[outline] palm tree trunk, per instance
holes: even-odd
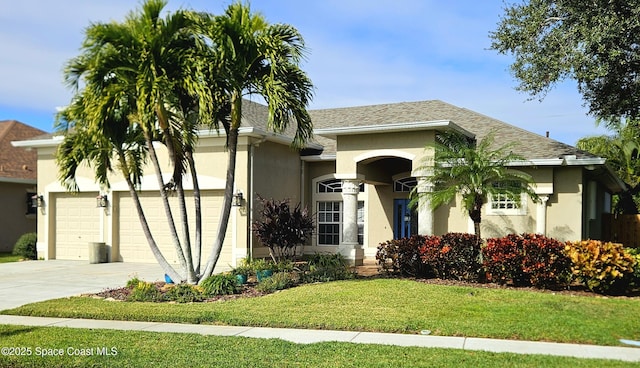
[[[206,267],[201,277],[201,281],[211,275],[220,255],[222,247],[225,237],[231,210],[234,183],[235,177],[236,155],[237,150],[238,128],[230,128],[228,136],[228,163],[225,189],[220,217],[215,241],[210,255],[207,261]]]
[[[129,189],[130,194],[134,202],[142,228],[144,234],[146,238],[151,251],[158,263],[166,274],[173,280],[177,282],[182,280],[183,278],[167,261],[161,252],[151,233],[146,217],[142,208],[138,194],[131,180],[128,172],[126,172],[126,166],[124,158],[121,153],[120,156],[121,166],[125,172],[123,173]]]
[[[198,178],[195,166],[195,162],[193,158],[193,154],[191,150],[187,150],[186,155],[193,184],[193,190],[195,213],[195,230],[194,260],[193,262],[195,275],[200,275],[202,244],[202,219],[201,196]]]
[[[236,157],[238,137],[238,130],[241,123],[242,107],[242,97],[240,91],[237,91],[232,94],[231,101],[231,123],[227,135],[228,160],[226,178],[226,182],[221,212],[218,224],[218,229],[212,250],[207,262],[205,270],[202,275],[201,280],[205,279],[211,275],[219,258],[225,237],[231,210],[233,191],[235,180]]]
[[[192,257],[188,216],[185,198],[184,189],[181,181],[177,183],[176,190],[178,194],[179,207],[182,221],[183,235],[182,248],[184,252],[186,260],[186,268],[187,282],[190,284],[196,284],[197,279],[193,265],[193,261]]]
[[[161,169],[153,143],[147,133],[145,133],[145,138],[148,150],[155,169],[161,196],[165,210],[165,215],[166,215],[170,232],[176,253],[181,266],[185,272],[185,275],[188,271],[187,270],[186,260],[182,249],[169,202],[167,191],[165,187]]]
[[[469,211],[469,215],[471,219],[474,223],[474,231],[476,236],[481,240],[481,215],[482,207],[484,202],[481,196],[476,195],[474,202],[473,208]]]

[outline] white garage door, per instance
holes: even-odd
[[[99,193],[95,192],[93,193],[80,193],[76,194],[64,193],[56,194],[54,206],[55,214],[55,258],[69,260],[88,260],[88,243],[100,241],[100,212],[102,209],[96,207],[96,197]]]
[[[119,239],[121,260],[125,262],[156,262],[145,237],[132,199],[128,193],[121,193],[119,200]],[[170,234],[164,208],[158,192],[143,192],[139,194],[142,206],[153,236],[166,259],[171,264],[180,265],[176,253]],[[222,191],[202,191],[201,195],[203,226],[203,264],[208,256],[216,233],[223,193]],[[232,253],[231,247],[232,241],[231,236],[232,222],[228,227],[218,265],[231,265]],[[190,216],[189,221],[192,245],[195,241],[195,228],[193,214],[193,198],[191,192],[187,192],[187,209]],[[170,201],[179,236],[182,236],[182,231],[177,198],[171,196]]]

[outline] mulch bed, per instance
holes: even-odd
[[[203,302],[218,302],[242,298],[257,297],[265,295],[265,294],[255,289],[255,284],[246,284],[241,286],[239,294],[227,295],[221,295],[205,299]],[[95,294],[90,294],[87,296],[98,298],[102,298],[109,301],[127,301],[132,289],[125,287],[121,288],[107,289]],[[156,282],[155,284],[156,288],[162,292],[167,290],[168,286],[165,282]]]
[[[576,284],[564,289],[542,289],[531,287],[518,287],[511,285],[502,285],[494,283],[475,283],[463,281],[432,278],[427,279],[421,278],[415,278],[414,281],[428,284],[450,286],[460,286],[487,289],[505,289],[544,293],[605,298],[640,298],[640,290],[628,296],[618,296],[602,295],[592,292],[581,285]],[[231,295],[223,295],[205,299],[203,302],[220,302],[242,298],[260,297],[266,294],[255,289],[256,283],[252,282],[241,286],[240,293]],[[109,289],[93,294],[87,295],[96,298],[102,298],[109,301],[126,301],[131,293],[129,288],[123,287],[121,288]],[[168,285],[164,282],[155,282],[156,288],[162,292],[167,291]],[[360,276],[357,278],[384,278],[397,277],[380,274],[376,275]]]

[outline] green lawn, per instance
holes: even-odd
[[[256,339],[237,337],[224,337],[162,333],[102,330],[98,331],[81,329],[8,326],[0,325],[1,346],[18,347],[20,352],[31,355],[10,356],[6,353],[0,356],[0,367],[158,367],[362,367],[578,367],[629,367],[635,364],[625,362],[531,355],[502,354],[445,349],[432,349],[375,345],[365,345],[335,342],[300,345],[274,339]],[[51,354],[56,353],[62,356],[40,356],[44,353]],[[89,357],[80,353],[93,353]]]
[[[9,252],[0,252],[0,263],[4,263],[15,262],[19,261],[21,257],[13,254]]]
[[[640,340],[640,298],[609,298],[593,296],[576,296],[516,290],[430,285],[404,279],[368,279],[305,285],[259,298],[246,298],[223,302],[186,304],[110,302],[86,297],[67,298],[37,303],[2,312],[7,314],[61,317],[239,325],[412,333],[427,329],[435,335],[479,337],[612,345],[619,345],[619,338]]]

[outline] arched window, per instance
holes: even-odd
[[[394,192],[411,192],[417,185],[417,179],[414,177],[408,177],[400,179],[394,181]]]
[[[342,180],[338,179],[328,179],[330,180],[319,181],[317,184],[317,193],[342,193]],[[365,192],[365,187],[364,183],[360,183],[359,188],[360,192]]]

